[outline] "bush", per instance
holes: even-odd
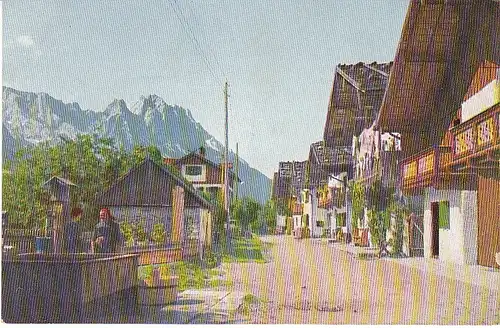
[[[135,228],[135,232],[136,240],[139,242],[145,242],[147,239],[147,234],[144,226],[142,223],[138,223]]]
[[[216,267],[219,263],[218,256],[216,253],[212,252],[207,252],[204,257],[204,263],[207,269],[208,268],[212,268]]]
[[[120,228],[123,235],[124,241],[126,245],[132,245],[133,243],[133,229],[132,225],[128,222],[124,222],[120,224]]]
[[[153,225],[153,230],[151,236],[152,241],[158,244],[162,244],[165,243],[166,232],[165,229],[164,225],[162,223],[158,223]]]

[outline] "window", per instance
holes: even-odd
[[[316,221],[316,227],[324,227],[324,221]]]
[[[202,166],[200,165],[187,165],[185,168],[185,174],[189,176],[197,176],[202,174]]]
[[[443,201],[439,202],[439,215],[438,213],[439,227],[441,229],[450,229],[450,217],[449,202],[447,201]]]

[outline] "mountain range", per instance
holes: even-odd
[[[123,99],[115,99],[101,112],[82,109],[78,103],[64,103],[45,93],[24,92],[3,86],[3,115],[2,128],[3,134],[2,143],[3,159],[11,158],[19,147],[28,147],[43,141],[55,142],[61,137],[74,138],[79,134],[96,133],[104,137],[112,137],[116,144],[130,151],[136,145],[155,145],[161,152],[164,157],[179,158],[203,146],[206,150],[206,157],[216,163],[222,162],[224,146],[195,120],[190,111],[179,106],[168,105],[162,98],[156,95],[143,96],[129,108]],[[239,197],[250,196],[263,204],[269,197],[271,185],[270,179],[239,157],[239,178],[243,182],[238,189]],[[234,153],[229,151],[229,161],[234,162],[236,157]]]

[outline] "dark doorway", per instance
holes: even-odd
[[[434,257],[439,257],[439,204],[438,202],[434,202],[432,203],[431,204],[432,220],[431,227],[432,234],[431,241],[431,255]]]

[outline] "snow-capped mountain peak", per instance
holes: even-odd
[[[34,145],[41,141],[57,142],[60,136],[75,138],[77,134],[97,133],[102,136],[113,138],[116,144],[130,151],[137,145],[145,146],[154,145],[161,151],[163,156],[178,158],[198,149],[202,146],[207,146],[206,158],[218,164],[224,147],[195,120],[189,110],[177,105],[171,107],[160,97],[156,95],[143,96],[129,109],[123,99],[114,99],[102,113],[89,110],[82,110],[76,102],[66,104],[45,93],[35,93],[19,91],[4,86],[2,99],[3,105],[3,120],[4,136],[3,151],[4,157],[11,157],[19,147]],[[270,181],[263,174],[252,168],[242,159],[240,159],[240,179],[246,182],[240,189],[242,195],[250,195],[263,202],[267,199],[270,190]],[[230,151],[230,160],[234,161],[235,154]]]

